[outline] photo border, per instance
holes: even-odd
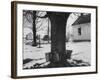
[[[33,2],[19,1],[12,1],[11,4],[11,77],[13,78],[17,78],[15,79],[20,78],[28,78],[35,77],[33,78],[38,77],[46,77],[55,76],[59,76],[74,75],[89,74],[93,74],[98,72],[98,64],[97,66],[98,62],[98,56],[97,58],[98,54],[97,55],[98,48],[98,44],[97,46],[98,42],[98,34],[97,29],[98,31],[98,24],[97,26],[98,22],[98,7],[96,6],[80,5],[66,4],[51,3],[45,3],[37,2]],[[57,74],[42,75],[38,75],[26,76],[17,76],[17,4],[26,4],[31,5],[29,4],[33,5],[31,4],[38,5],[48,5],[52,6],[67,7],[71,7],[86,8],[91,8],[96,9],[96,71],[92,72],[87,72],[75,73],[71,73]]]

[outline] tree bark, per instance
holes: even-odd
[[[36,11],[33,11],[33,30],[32,28],[33,32],[33,41],[32,46],[37,46],[36,37],[36,25],[35,21],[36,19]]]
[[[50,12],[49,17],[51,21],[51,52],[52,56],[51,63],[54,63],[56,66],[58,63],[58,66],[64,66],[66,63],[66,54],[65,56],[66,50],[66,42],[65,44],[66,38],[66,23],[70,13],[62,13],[54,12],[56,13],[51,13]]]

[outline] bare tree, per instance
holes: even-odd
[[[36,39],[36,21],[35,23],[36,19],[36,11],[28,10],[24,10],[23,14],[28,22],[31,24],[32,24],[32,28],[31,28],[33,32],[33,39],[32,46],[37,46]]]
[[[33,11],[33,30],[32,28],[33,34],[33,41],[32,46],[37,46],[36,37],[36,21],[35,23],[36,19],[36,11]]]
[[[36,35],[37,31],[38,31],[42,29],[42,27],[41,27],[43,23],[43,21],[38,20],[41,18],[42,19],[43,18],[47,18],[46,12],[39,11],[25,10],[23,11],[23,15],[30,24],[32,24],[32,28],[29,29],[32,29],[33,33],[33,37],[32,46],[37,46],[37,42],[36,38],[37,34]],[[37,22],[38,23],[42,23],[37,27],[36,26]]]

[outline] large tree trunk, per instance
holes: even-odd
[[[36,37],[36,26],[35,22],[36,18],[36,11],[33,11],[33,41],[32,46],[37,46]]]
[[[66,23],[69,16],[69,13],[50,13],[49,15],[51,22],[51,52],[52,56],[51,63],[55,64],[54,65],[59,67],[60,66],[65,66],[66,64],[66,54],[65,56],[66,50],[66,42],[65,44],[66,36]]]

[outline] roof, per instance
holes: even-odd
[[[79,16],[79,18],[71,25],[76,25],[80,24],[89,23],[91,20],[91,15],[89,14],[87,15],[83,15]]]

